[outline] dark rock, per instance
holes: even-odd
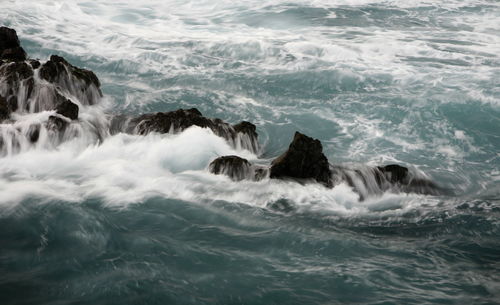
[[[30,65],[25,62],[12,62],[0,66],[0,78],[6,86],[4,88],[5,93],[0,92],[2,94],[8,98],[11,96],[18,94],[21,87],[25,90],[24,94],[26,99],[30,97],[33,91],[34,87],[33,71]]]
[[[16,62],[14,63],[10,63],[0,66],[0,77],[6,78],[6,81],[11,82],[19,80],[27,79],[33,76],[33,71],[30,65],[24,62]]]
[[[21,48],[19,39],[15,30],[5,27],[0,27],[0,59],[19,61],[22,61],[26,59],[26,54],[22,48]]]
[[[92,105],[97,104],[102,96],[102,93],[100,89],[100,83],[96,75],[91,71],[73,66],[60,56],[52,55],[49,60],[38,69],[40,78],[45,80],[59,88],[69,92],[77,98],[82,105]]]
[[[65,130],[69,123],[65,120],[57,116],[50,116],[46,124],[47,129],[61,132]]]
[[[30,126],[28,130],[28,138],[29,138],[31,143],[34,143],[38,141],[40,133],[41,125],[39,124],[34,124]]]
[[[30,64],[34,70],[38,69],[41,65],[41,63],[37,60],[32,59],[30,60],[29,61]]]
[[[381,188],[387,189],[387,183],[389,184],[389,188],[395,188],[398,190],[409,193],[415,193],[433,195],[437,195],[443,193],[445,190],[432,181],[425,178],[417,177],[406,167],[394,164],[381,167],[377,167],[380,174],[377,178],[377,182],[380,182]]]
[[[18,108],[18,101],[17,96],[13,95],[12,95],[7,99],[7,103],[11,111],[11,112],[15,112]]]
[[[248,122],[243,122],[233,126],[219,119],[212,119],[203,116],[200,111],[195,108],[189,109],[181,109],[169,112],[162,112],[151,114],[145,114],[132,119],[128,125],[127,132],[131,130],[141,135],[145,135],[151,132],[165,133],[174,132],[180,132],[192,126],[198,126],[204,128],[209,128],[217,135],[224,138],[229,141],[235,146],[239,146],[246,149],[256,152],[258,149],[257,135],[255,125]],[[238,136],[243,135],[249,136],[246,139]]]
[[[68,77],[68,71],[79,80],[83,81],[87,86],[93,85],[99,88],[100,86],[100,82],[96,75],[92,71],[76,67],[67,62],[64,58],[56,55],[51,55],[50,60],[43,64],[40,70],[40,77],[52,83],[55,83],[59,81],[61,77]]]
[[[72,120],[74,120],[78,119],[79,107],[68,99],[65,99],[65,100],[59,103],[58,104],[56,108],[56,112]]]
[[[220,157],[211,162],[209,166],[209,171],[214,174],[223,174],[229,176],[233,180],[239,181],[240,180],[251,178],[252,172],[252,167],[251,163],[247,160],[237,156],[232,155],[230,156],[226,156]]]
[[[8,28],[4,26],[0,27],[0,50],[4,51],[3,50],[20,46],[20,42],[17,35],[16,31],[13,29]]]
[[[161,112],[153,114],[148,114],[142,115],[132,120],[132,123],[136,123],[136,129],[137,133],[144,135],[151,132],[168,133],[171,131],[182,131],[194,125],[199,127],[210,128],[216,133],[216,123],[213,121],[203,116],[195,107],[191,109],[181,109],[169,112]]]
[[[258,167],[253,165],[247,160],[237,156],[231,155],[229,156],[224,156],[214,159],[209,165],[209,171],[214,174],[221,174],[229,176],[232,180],[237,181],[243,180],[245,179],[249,180],[258,181],[264,179],[267,175],[267,168]]]
[[[322,145],[320,141],[307,136],[296,131],[294,138],[287,151],[272,162],[270,172],[270,178],[287,178],[310,179],[314,179],[318,182],[328,187],[332,187],[331,172],[330,172],[328,160],[322,151]]]
[[[7,101],[4,97],[0,96],[0,122],[9,118],[11,113],[10,108],[8,105]]]
[[[409,181],[408,168],[399,165],[393,164],[381,167],[377,167],[380,172],[384,175],[387,180],[388,181],[393,184],[396,183],[407,184]]]
[[[251,136],[257,138],[258,136],[256,132],[256,127],[255,125],[251,123],[246,121],[243,121],[235,125],[233,125],[234,130],[238,133],[246,134]]]
[[[0,59],[12,61],[22,61],[26,60],[26,54],[23,48],[21,47],[14,47],[16,48],[5,49],[0,56]]]

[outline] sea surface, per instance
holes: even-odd
[[[94,71],[101,80],[104,97],[100,105],[81,109],[82,116],[91,116],[96,107],[108,116],[125,113],[130,115],[195,107],[205,115],[234,123],[246,120],[256,124],[262,150],[257,153],[235,149],[209,130],[195,127],[178,134],[114,135],[97,144],[75,139],[50,149],[38,147],[0,157],[0,304],[460,304],[500,304],[500,2],[492,0],[390,0],[249,0],[245,1],[99,0],[0,0],[0,24],[16,29],[28,56],[46,61],[52,53],[65,57],[71,64]],[[209,174],[206,166],[217,156],[235,154],[261,164],[268,163],[287,149],[295,130],[320,140],[330,163],[344,165],[398,163],[419,171],[451,192],[440,196],[388,193],[363,199],[345,183],[329,189],[319,185],[276,180],[234,182],[224,176]]]

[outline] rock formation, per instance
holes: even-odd
[[[107,122],[100,123],[98,119],[79,119],[80,108],[98,104],[102,96],[99,79],[92,71],[76,67],[60,56],[53,55],[44,63],[27,57],[14,30],[0,26],[0,154],[12,153],[49,136],[48,145],[54,145],[77,136],[84,126],[90,131],[95,133],[96,142],[102,141],[107,133],[126,132],[141,135],[145,135],[152,132],[161,133],[178,133],[192,126],[211,129],[215,134],[223,138],[236,149],[245,149],[258,154],[260,149],[255,125],[246,121],[233,125],[216,118],[208,118],[195,108],[139,115],[135,117],[118,115],[108,122],[103,113],[100,117]],[[394,164],[376,167],[362,166],[355,168],[329,164],[320,141],[296,132],[287,150],[267,166],[254,165],[247,160],[237,156],[222,156],[212,161],[208,168],[211,173],[226,175],[237,182],[246,179],[256,181],[266,178],[294,180],[300,183],[315,182],[330,188],[339,183],[345,182],[360,194],[361,199],[387,191],[429,194],[438,194],[442,191],[434,182],[403,166]],[[12,118],[13,112],[21,116],[43,111],[54,111],[48,116],[41,115],[44,121],[31,120],[18,124]],[[67,128],[72,125],[78,128]]]
[[[298,132],[296,132],[292,141],[287,151],[273,161],[272,162],[270,170],[270,178],[279,178],[312,179],[326,186],[331,187],[332,186],[331,174],[328,161],[322,150],[322,145],[320,141],[307,136]]]
[[[164,133],[175,133],[180,132],[192,126],[197,126],[211,129],[217,135],[226,139],[233,147],[246,149],[253,152],[258,152],[259,148],[255,125],[248,122],[242,122],[233,126],[219,119],[215,119],[204,117],[198,109],[194,108],[189,109],[181,109],[169,112],[161,112],[150,114],[145,114],[132,119],[127,129],[138,134],[144,135],[151,132]]]
[[[20,45],[20,42],[17,35],[16,31],[12,29],[5,27],[0,27],[0,60],[17,61],[22,61],[26,60],[26,54],[24,50]]]

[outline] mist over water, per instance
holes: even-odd
[[[3,304],[362,304],[500,304],[500,287],[500,4],[496,1],[355,1],[190,1],[12,1],[0,1],[0,24],[16,29],[22,45],[30,57],[46,61],[52,53],[62,56],[75,66],[93,70],[100,79],[103,96],[95,106],[79,96],[80,120],[72,124],[66,140],[54,142],[48,133],[37,145],[21,145],[17,151],[2,149],[0,159],[0,298]],[[362,200],[345,182],[329,189],[317,184],[301,184],[282,180],[237,181],[207,172],[209,163],[218,156],[237,155],[257,164],[266,164],[286,150],[296,130],[322,141],[325,154],[332,164],[351,167],[397,163],[407,166],[449,190],[446,195],[432,196],[388,192]],[[104,132],[115,114],[132,115],[196,107],[207,117],[218,117],[232,124],[245,120],[256,124],[261,149],[253,152],[231,144],[208,129],[192,127],[178,134],[151,134],[144,136]],[[22,137],[23,126],[45,120],[53,111],[16,114],[17,126],[0,128],[3,137]]]

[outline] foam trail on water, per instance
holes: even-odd
[[[49,200],[62,200],[72,202],[79,202],[92,198],[100,198],[109,206],[122,208],[131,203],[141,202],[148,198],[157,196],[183,200],[196,203],[205,203],[220,200],[243,203],[259,207],[265,207],[278,200],[286,200],[299,210],[312,210],[349,215],[363,214],[379,210],[385,211],[399,208],[398,213],[414,207],[416,200],[432,203],[435,199],[414,195],[387,195],[360,203],[358,194],[345,184],[338,185],[332,190],[316,184],[301,185],[294,182],[265,179],[261,181],[243,181],[235,182],[223,175],[215,175],[208,173],[207,166],[214,158],[225,155],[238,155],[251,161],[256,161],[257,156],[246,150],[235,150],[223,139],[217,136],[210,130],[197,127],[192,127],[179,134],[152,134],[145,136],[118,134],[109,138],[100,145],[91,145],[83,148],[78,139],[70,140],[60,144],[57,150],[42,148],[0,158],[0,204],[3,209],[12,208],[25,199],[34,197]]]

